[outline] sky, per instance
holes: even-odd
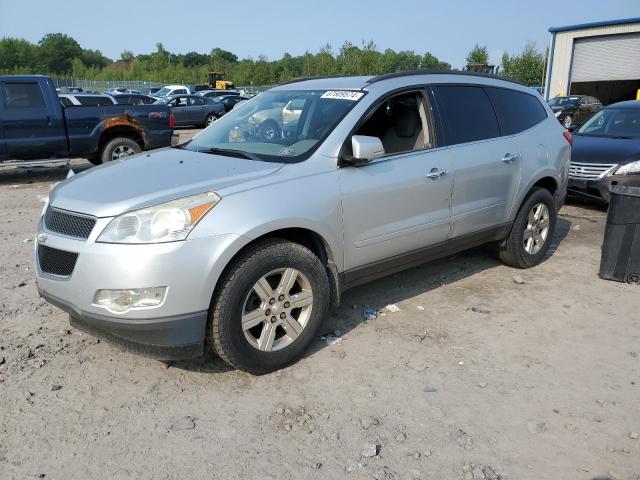
[[[231,51],[241,58],[264,55],[271,60],[281,58],[284,52],[299,56],[306,51],[316,52],[328,42],[336,53],[345,40],[360,46],[363,41],[374,41],[378,49],[411,50],[421,54],[428,51],[457,68],[464,66],[466,55],[475,44],[487,45],[492,63],[499,64],[503,52],[516,53],[530,40],[542,51],[549,43],[548,27],[640,16],[640,0],[582,0],[568,3],[558,0],[328,0],[316,1],[274,0],[270,2],[249,0],[233,2],[189,0],[185,1],[104,0],[95,2],[72,0],[57,2],[49,0],[0,0],[0,37],[11,36],[36,42],[47,33],[64,33],[76,39],[83,48],[97,49],[110,58],[118,59],[123,50],[131,50],[136,54],[153,52],[158,41],[172,53],[209,52],[215,47]]]

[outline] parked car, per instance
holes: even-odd
[[[240,92],[235,90],[222,90],[218,89],[220,90],[205,90],[197,92],[197,95],[204,96],[202,97],[212,98],[222,96],[236,95],[240,95]]]
[[[237,95],[229,95],[225,96],[210,97],[212,102],[217,102],[221,103],[224,107],[224,112],[226,113],[233,109],[236,104],[242,101],[245,101],[249,99],[248,97]]]
[[[205,91],[209,89],[209,86],[206,84],[193,84],[187,86],[191,94],[196,94],[196,93],[201,91]]]
[[[157,92],[162,88],[160,87],[144,87],[140,89],[140,94],[151,96]]]
[[[255,113],[248,118],[249,127],[252,134],[267,141],[282,137],[286,138],[295,136],[298,128],[298,120],[301,114],[304,103],[304,99],[293,99],[286,102],[275,102],[268,108]]]
[[[147,95],[137,94],[114,94],[113,97],[118,104],[137,105],[148,105],[153,103],[158,100],[153,97]]]
[[[174,95],[158,100],[154,104],[163,104],[170,107],[175,119],[175,126],[186,126],[190,125],[207,126],[211,124],[224,114],[224,106],[219,103],[212,103],[207,101],[207,99],[196,95]]]
[[[129,89],[125,87],[112,87],[107,89],[104,93],[111,95],[126,94],[140,94],[141,92],[137,90]]]
[[[163,98],[174,95],[190,94],[188,87],[183,85],[170,85],[161,88],[150,96],[157,98]]]
[[[72,94],[67,94],[59,93],[60,102],[66,107],[81,106],[96,106],[113,105],[117,103],[112,96],[104,94],[88,94],[84,93]]]
[[[569,128],[573,124],[581,124],[591,115],[602,109],[603,105],[597,98],[589,96],[572,95],[564,97],[555,97],[548,102],[556,117],[565,128]]]
[[[81,105],[68,108],[63,106],[61,102],[64,97],[59,98],[51,79],[46,76],[0,76],[0,161],[84,157],[95,163],[107,162],[140,152],[166,146],[177,142],[177,136],[173,137],[173,122],[170,109],[164,105],[144,106],[127,106],[115,105],[109,95],[99,96],[101,102],[105,96],[112,102],[103,106]],[[74,95],[79,102],[84,96]]]
[[[608,202],[610,198],[609,189],[610,185],[619,185],[640,187],[640,101],[626,101],[607,106],[590,118],[581,126],[574,131],[574,141],[569,178],[569,193],[579,198]]]
[[[35,247],[37,286],[42,297],[69,312],[72,324],[161,359],[189,358],[203,354],[205,341],[230,365],[254,373],[270,372],[296,361],[314,341],[330,305],[338,303],[343,290],[418,264],[488,242],[498,245],[500,259],[519,269],[535,266],[546,258],[556,224],[558,207],[565,201],[571,134],[559,125],[549,107],[525,86],[502,79],[446,72],[315,79],[285,84],[267,91],[230,112],[187,143],[74,176],[53,188],[38,228]],[[293,102],[301,107],[297,132],[289,138],[274,137],[269,142],[246,129],[250,115]]]

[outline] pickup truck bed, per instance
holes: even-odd
[[[0,76],[0,161],[10,160],[51,159],[77,157],[87,158],[94,163],[100,163],[142,151],[168,146],[176,142],[177,136],[173,134],[173,117],[168,106],[161,105],[146,105],[78,106],[66,108],[60,103],[53,83],[50,78],[43,76]]]

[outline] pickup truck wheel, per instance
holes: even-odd
[[[215,122],[218,118],[215,114],[210,114],[206,117],[205,126],[206,127],[210,125]]]
[[[499,253],[500,258],[505,264],[517,268],[530,268],[540,263],[545,257],[550,247],[551,239],[555,230],[557,219],[557,212],[556,203],[551,193],[546,189],[536,187],[531,192],[522,205],[517,215],[510,234],[500,246]]]
[[[207,330],[208,342],[222,359],[233,367],[255,374],[263,374],[280,369],[298,360],[315,338],[319,327],[328,309],[330,294],[328,278],[322,263],[310,250],[301,245],[280,239],[268,239],[251,247],[231,264],[214,294]]]
[[[104,147],[100,156],[102,163],[103,163],[124,158],[141,152],[142,150],[139,144],[130,138],[124,137],[118,137],[109,141]]]
[[[266,141],[270,141],[276,139],[280,133],[278,125],[275,121],[270,120],[263,122],[258,131],[259,138]]]

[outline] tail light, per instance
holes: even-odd
[[[574,144],[573,143],[573,135],[570,131],[566,130],[563,133],[564,138],[565,138],[570,145]]]
[[[173,112],[170,112],[169,119],[169,127],[170,129],[174,129],[175,127],[175,118]]]

